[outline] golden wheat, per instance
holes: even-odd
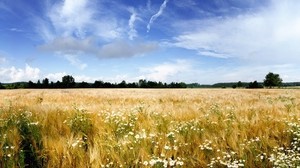
[[[105,89],[75,89],[59,90],[0,90],[0,167],[20,167],[25,166],[50,167],[187,167],[278,167],[286,165],[300,165],[299,153],[297,143],[300,139],[297,135],[300,113],[300,90],[288,90],[280,89],[276,90],[214,89]],[[280,160],[282,155],[295,160]],[[289,153],[296,153],[295,157]]]

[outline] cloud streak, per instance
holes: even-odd
[[[199,55],[206,56],[226,58],[236,58],[247,63],[251,62],[256,64],[283,63],[287,63],[293,61],[300,61],[299,55],[300,49],[297,44],[300,44],[300,13],[298,9],[300,8],[300,2],[296,1],[272,1],[271,5],[265,8],[257,10],[257,11],[224,18],[217,17],[204,20],[195,20],[175,25],[178,27],[186,25],[194,25],[193,28],[183,29],[181,34],[175,37],[173,43],[174,46],[196,51]]]
[[[128,22],[129,29],[128,36],[129,34],[129,39],[132,40],[136,37],[137,37],[137,32],[135,28],[135,21],[138,20],[139,20],[139,19],[136,12],[133,8],[131,8],[128,10],[132,13],[131,14],[130,18]]]
[[[109,43],[102,45],[97,45],[95,41],[91,38],[82,40],[80,40],[70,37],[65,38],[61,37],[54,40],[52,42],[39,47],[40,51],[52,52],[63,55],[68,55],[69,59],[70,55],[74,55],[70,58],[74,58],[75,55],[93,55],[99,58],[123,58],[136,56],[141,55],[155,51],[159,47],[153,43],[133,42],[133,43],[122,41],[117,41]],[[70,61],[77,65],[79,61]],[[85,66],[81,67],[84,68]]]
[[[163,14],[163,12],[166,7],[169,0],[164,0],[163,4],[161,5],[159,11],[151,17],[149,22],[147,26],[147,32],[150,32],[151,28],[151,26],[156,19]]]

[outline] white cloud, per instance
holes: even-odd
[[[64,0],[63,2],[57,3],[51,6],[48,10],[47,15],[49,19],[51,25],[43,24],[47,26],[43,29],[37,31],[44,36],[51,33],[58,37],[62,36],[65,37],[75,36],[76,38],[83,39],[91,35],[99,37],[105,39],[114,39],[120,37],[123,30],[118,24],[114,16],[110,15],[108,11],[106,14],[107,9],[102,8],[100,4],[102,2],[96,2],[85,0]],[[47,22],[46,20],[41,22]],[[98,8],[94,7],[97,6]]]
[[[46,51],[60,53],[64,55],[67,54],[72,55],[70,54],[75,55],[79,54],[83,52],[92,52],[92,39],[89,38],[81,40],[76,39],[72,37],[58,37],[60,38],[56,38],[52,41],[48,43],[41,46],[40,47],[41,50]]]
[[[48,78],[50,82],[51,81],[55,82],[58,81],[62,81],[62,77],[68,74],[65,72],[59,72],[57,73],[50,73],[46,75],[45,74],[45,78]]]
[[[140,19],[137,15],[136,10],[135,12],[134,8],[130,8],[129,10],[131,13],[131,14],[130,18],[128,22],[129,29],[128,36],[129,34],[129,39],[132,40],[136,37],[138,36],[137,33],[136,29],[135,28],[135,22],[136,20],[140,20]]]
[[[35,80],[39,79],[40,75],[40,70],[41,69],[32,67],[27,64],[26,63],[26,67],[24,69],[18,68],[16,68],[13,66],[9,68],[0,68],[0,81],[7,82],[17,82],[24,81]]]
[[[48,15],[51,20],[53,25],[56,29],[58,31],[63,33],[63,35],[68,36],[72,35],[73,33],[78,37],[84,37],[85,35],[85,30],[92,20],[93,12],[94,11],[90,9],[88,5],[88,1],[86,0],[64,0],[64,1],[53,6],[48,14]]]
[[[80,59],[79,60],[77,55],[71,55],[67,54],[63,56],[71,63],[71,65],[75,66],[81,70],[84,70],[87,66],[87,64],[82,62]]]
[[[147,26],[147,31],[148,33],[151,29],[151,26],[156,19],[163,14],[163,12],[166,7],[169,0],[164,0],[163,4],[161,5],[159,11],[151,17],[149,22]]]
[[[17,28],[12,27],[14,28],[10,28],[9,31],[16,32],[25,32],[21,29]]]
[[[151,0],[147,0],[147,4],[146,5],[148,10],[151,10]]]
[[[104,45],[102,47],[99,51],[98,54],[99,57],[104,58],[115,58],[130,57],[134,56],[141,55],[151,52],[157,49],[157,45],[153,43],[130,43],[122,41],[117,41],[119,42],[116,42]]]
[[[176,77],[178,81],[178,79],[181,73],[185,73],[191,70],[191,64],[189,61],[185,60],[177,60],[174,62],[166,62],[162,64],[156,65],[152,67],[140,68],[140,71],[143,75],[138,78],[145,78],[149,80],[160,81],[164,81],[162,82],[169,81],[176,81]]]
[[[89,39],[79,40],[74,38],[68,37],[70,38],[58,38],[54,40],[50,43],[44,45],[40,47],[41,50],[49,52],[54,52],[63,55],[78,55],[85,54],[92,55],[96,56],[100,58],[115,58],[130,57],[140,55],[151,52],[157,49],[157,45],[153,43],[141,43],[143,42],[138,43],[136,42],[132,43],[123,41],[119,41],[110,43],[100,46],[95,43],[93,39]],[[79,63],[78,59],[76,62]]]
[[[197,51],[201,55],[226,58],[231,57],[237,58],[248,63],[251,62],[256,64],[275,63],[287,63],[295,61],[300,61],[299,55],[300,51],[298,44],[300,44],[300,1],[277,1],[273,0],[268,7],[262,8],[255,12],[242,14],[238,16],[233,16],[222,18],[221,17],[204,20],[196,20],[174,25],[182,31],[183,33],[174,38],[174,46]],[[194,26],[188,28],[182,24]]]

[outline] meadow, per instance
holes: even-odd
[[[241,89],[76,89],[26,90],[20,89],[16,90],[0,90],[0,167],[6,168],[17,167],[46,167],[71,168],[75,167],[86,168],[113,167],[253,167],[295,167],[300,166],[300,90],[294,89],[259,89],[255,90]]]

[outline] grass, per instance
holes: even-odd
[[[108,167],[293,167],[300,166],[300,90],[286,89],[273,90],[215,89],[208,90],[202,89],[180,89],[176,90],[150,89],[98,89],[83,89],[73,90],[1,90],[0,95],[0,167],[85,167],[89,168]]]

